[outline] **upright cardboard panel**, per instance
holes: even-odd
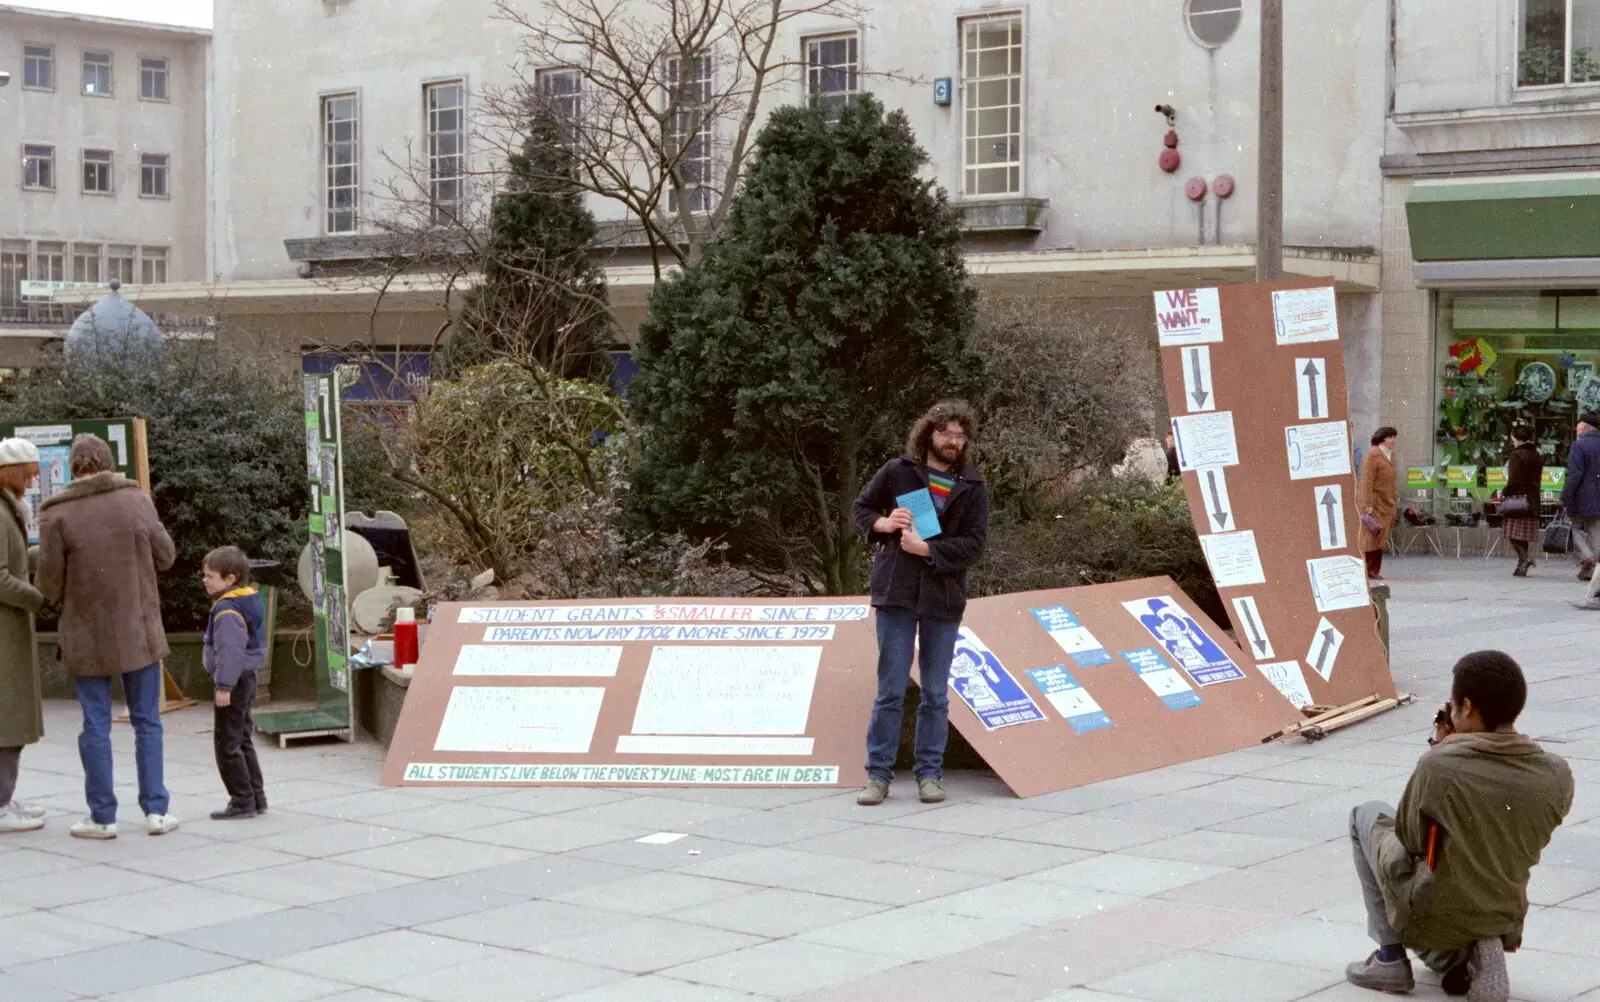
[[[1273,292],[1325,288],[1330,303],[1334,292],[1324,282],[1294,280],[1155,294],[1165,383],[1181,457],[1219,465],[1183,473],[1191,512],[1246,656],[1281,676],[1293,661],[1318,704],[1340,705],[1374,693],[1388,697],[1396,693],[1363,576],[1355,570],[1358,518],[1352,447],[1366,444],[1374,429],[1350,428],[1342,341],[1319,334],[1316,314],[1305,301],[1284,303],[1282,319],[1275,312]],[[1316,475],[1316,437],[1333,422],[1345,422],[1347,439],[1339,448],[1347,467]],[[1359,584],[1353,599],[1329,601],[1335,590],[1325,587],[1320,604],[1313,587],[1311,564],[1330,568],[1347,567]],[[1231,414],[1237,455],[1231,463],[1207,436],[1206,421],[1222,422]],[[1230,572],[1249,576],[1242,533],[1252,533],[1263,579],[1253,584],[1228,584]],[[1332,464],[1336,451],[1329,447],[1319,454]]]
[[[876,641],[870,611],[863,600],[636,600],[440,606],[429,630],[382,775],[386,784],[856,786],[864,782],[864,738],[875,692]],[[685,692],[699,691],[699,705],[685,705]]]

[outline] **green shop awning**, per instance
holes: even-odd
[[[1418,181],[1406,204],[1414,260],[1419,261],[1572,258],[1600,258],[1600,175],[1585,174],[1561,177],[1496,181]]]

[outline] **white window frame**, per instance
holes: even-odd
[[[30,304],[21,298],[20,283],[30,280],[33,266],[31,246],[24,240],[0,239],[0,319],[26,319],[30,312]]]
[[[171,155],[165,154],[140,153],[140,198],[169,199],[171,196]],[[151,190],[157,186],[152,183],[157,177],[160,181],[159,190]]]
[[[116,193],[115,174],[115,156],[114,151],[102,149],[87,149],[82,150],[80,178],[82,194],[111,196]],[[88,171],[91,164],[104,167],[106,188],[90,188],[88,182]],[[90,160],[90,154],[104,155],[105,159]]]
[[[65,282],[70,258],[66,241],[35,241],[33,248],[33,272],[35,280],[42,281]]]
[[[25,143],[23,147],[22,167],[23,165],[22,178],[24,190],[53,192],[57,189],[59,173],[55,146],[47,144],[31,144]],[[45,160],[49,165],[49,184],[29,183],[28,176],[31,163],[34,159]],[[48,156],[37,157],[34,152],[40,150],[48,151]]]
[[[162,56],[139,56],[139,99],[146,102],[159,103],[171,103],[172,59]],[[146,73],[158,74],[162,93],[159,97],[145,92]],[[146,64],[160,63],[159,70]]]
[[[156,247],[139,247],[140,285],[164,284],[168,281],[169,253],[168,248]]]
[[[675,165],[690,201],[689,212],[711,212],[717,195],[714,184],[717,125],[715,115],[706,113],[716,87],[716,68],[713,53],[690,56],[704,72],[691,78],[690,86],[699,88],[699,104],[682,103],[667,126],[669,144],[676,150],[699,143],[699,151],[690,156],[680,152],[674,154]],[[682,57],[673,56],[667,60],[667,85],[677,90]],[[667,181],[668,212],[679,212],[677,186]],[[691,180],[690,172],[699,174],[698,179]]]
[[[1019,197],[1026,191],[1028,29],[1023,11],[1014,9],[963,16],[958,22],[958,44],[960,56],[961,166],[960,189],[965,199],[998,199]],[[1020,43],[1014,46],[1008,41],[1004,51],[1017,48],[1020,65],[1015,73],[1008,66],[1005,74],[998,76],[977,75],[969,64],[973,52],[1000,51],[993,49],[968,51],[968,35],[982,25],[998,23],[1014,24],[1021,33]],[[973,135],[977,114],[1001,109],[1014,110],[1017,118],[1016,131]],[[987,161],[975,160],[975,143],[1015,136],[1018,153],[1014,159]],[[982,84],[998,81],[1015,82],[1016,88],[1014,100],[1008,90],[1006,104],[974,106],[977,93]],[[1006,191],[978,193],[978,171],[999,170],[1008,171]],[[1017,176],[1015,187],[1010,185],[1009,172],[1014,169]]]
[[[437,224],[458,219],[467,202],[466,191],[468,172],[467,143],[467,117],[469,108],[467,82],[463,76],[424,82],[423,90],[424,139],[432,223]],[[451,87],[459,88],[460,104],[450,107],[433,107],[433,95]],[[454,129],[436,129],[436,112],[456,111],[458,118],[458,127]],[[456,153],[439,153],[436,147],[437,139],[454,134],[459,142]],[[455,197],[451,199],[440,198],[440,190],[449,184],[455,184]],[[456,165],[452,174],[445,165],[454,160]]]
[[[55,92],[58,75],[55,52],[55,46],[43,43],[23,43],[23,73],[21,82],[23,89],[44,92]],[[27,83],[28,74],[33,63],[42,61],[47,66],[50,80],[49,86],[31,85]],[[42,58],[30,50],[43,50],[45,54]]]
[[[133,245],[108,244],[105,249],[105,273],[107,282],[115,280],[126,286],[135,285],[138,272],[138,247]]]
[[[582,120],[584,91],[582,70],[569,65],[540,68],[535,71],[535,83],[539,96],[552,110],[562,122],[575,126]],[[557,80],[570,80],[570,89],[557,94],[550,85]]]
[[[1564,0],[1564,25],[1562,79],[1553,83],[1521,84],[1521,70],[1525,39],[1524,12],[1527,0],[1511,0],[1513,7],[1513,46],[1515,57],[1512,69],[1513,90],[1519,92],[1544,91],[1556,88],[1589,88],[1600,87],[1600,76],[1576,82],[1572,78],[1574,50],[1574,5],[1585,0]],[[1600,45],[1596,45],[1595,59],[1600,59]]]
[[[853,29],[806,36],[802,38],[802,57],[803,91],[808,105],[822,107],[832,114],[849,105],[861,93],[860,78],[862,68],[861,51],[861,32]],[[823,44],[842,41],[851,42],[853,47],[852,60],[842,65],[849,81],[849,89],[836,91],[821,91],[817,85],[822,73],[840,68],[813,61],[814,51]],[[824,104],[824,99],[838,97],[836,102]]]
[[[347,235],[359,232],[361,205],[362,130],[361,125],[362,107],[359,91],[339,91],[319,95],[319,130],[321,142],[321,153],[323,205],[323,232],[328,235]],[[350,101],[352,115],[348,118],[330,119],[336,103]],[[334,125],[345,122],[353,126],[350,140],[334,140]],[[334,206],[335,194],[348,191],[351,195],[348,208]],[[348,167],[351,181],[347,184],[335,184],[335,171]],[[333,158],[336,147],[348,149],[350,160],[336,163]],[[335,213],[350,215],[349,227],[334,226]]]
[[[80,77],[81,93],[86,96],[104,97],[109,98],[115,96],[114,81],[114,53],[97,50],[83,50],[80,63],[81,69]],[[90,89],[87,73],[91,65],[104,68],[106,84],[104,92]],[[104,63],[91,63],[91,57],[104,57]]]
[[[100,284],[104,269],[104,249],[102,244],[94,243],[75,243],[71,246],[72,281],[76,283]]]

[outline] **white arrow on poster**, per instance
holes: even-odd
[[[1225,474],[1225,468],[1217,466],[1203,468],[1196,471],[1205,508],[1212,532],[1225,532],[1237,528],[1230,501]]]
[[[1294,368],[1297,387],[1300,420],[1327,420],[1330,416],[1328,401],[1328,366],[1325,358],[1296,358]]]
[[[1311,705],[1314,701],[1306,683],[1299,663],[1294,661],[1257,664],[1257,669],[1277,690],[1297,708]]]
[[[1215,288],[1157,291],[1154,296],[1158,327],[1159,346],[1166,347],[1222,342],[1223,336],[1218,292]]]
[[[1319,612],[1328,612],[1367,606],[1370,602],[1367,587],[1365,563],[1350,554],[1311,560],[1307,562],[1314,599]]]
[[[1326,680],[1330,680],[1344,639],[1343,634],[1324,617],[1320,620],[1306,659],[1316,672]]]
[[[1190,412],[1215,410],[1216,404],[1211,373],[1210,347],[1199,345],[1182,349],[1186,407]]]
[[[1341,484],[1323,484],[1312,487],[1313,499],[1316,506],[1319,535],[1323,550],[1342,550],[1348,547]]]
[[[1347,422],[1335,421],[1316,424],[1290,426],[1285,428],[1287,457],[1291,478],[1295,480],[1320,479],[1351,474],[1351,455]]]
[[[1232,412],[1212,412],[1172,418],[1175,448],[1178,454],[1180,469],[1190,471],[1209,466],[1236,466],[1239,462],[1233,416]]]
[[[1286,345],[1335,340],[1339,339],[1335,291],[1330,287],[1276,291],[1272,292],[1276,337],[1278,345]]]
[[[1268,659],[1275,656],[1272,644],[1254,597],[1250,596],[1243,596],[1232,599],[1232,604],[1238,616],[1234,626],[1242,627],[1244,636],[1249,642],[1250,649],[1257,659]]]
[[[1205,535],[1200,538],[1215,584],[1220,588],[1239,587],[1265,583],[1265,577],[1253,531]]]

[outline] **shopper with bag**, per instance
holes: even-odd
[[[1500,505],[1503,535],[1518,555],[1518,564],[1512,575],[1525,578],[1528,572],[1536,563],[1530,554],[1530,544],[1540,542],[1540,494],[1544,460],[1534,442],[1535,432],[1530,426],[1518,424],[1511,431],[1512,450],[1507,463],[1508,477]]]
[[[1580,580],[1590,580],[1600,557],[1600,414],[1586,412],[1581,416],[1576,428],[1578,437],[1570,449],[1566,481],[1561,498],[1564,513],[1572,520],[1572,542],[1580,557],[1578,576]]]
[[[1368,580],[1380,581],[1384,550],[1397,512],[1396,468],[1393,450],[1398,433],[1394,427],[1385,426],[1377,430],[1371,437],[1372,448],[1362,460],[1360,479],[1357,486],[1357,504],[1361,523],[1356,543],[1365,560]]]

